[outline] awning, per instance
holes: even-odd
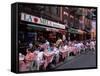
[[[27,29],[32,30],[40,30],[38,31],[46,30],[44,26],[42,26],[31,24],[26,24],[28,25]]]
[[[68,31],[70,33],[74,33],[78,34],[78,30],[73,28],[69,28]]]
[[[32,24],[26,24],[28,25],[28,29],[37,30],[42,31],[47,30],[45,31],[50,31],[59,32],[60,29],[52,28],[43,26]]]
[[[85,31],[78,29],[70,28],[69,27],[68,32],[77,34],[81,34],[85,33]]]
[[[80,30],[78,30],[79,34],[81,34],[86,33],[84,31]]]

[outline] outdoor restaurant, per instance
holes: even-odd
[[[62,62],[70,56],[80,55],[81,51],[85,52],[87,49],[91,49],[95,50],[95,46],[96,44],[95,40],[90,41],[77,41],[75,40],[71,41],[67,41],[66,38],[66,34],[67,32],[71,32],[71,34],[73,30],[76,31],[73,29],[68,30],[70,31],[65,30],[65,26],[62,24],[52,21],[42,18],[25,13],[22,12],[20,15],[21,15],[20,21],[21,19],[20,25],[19,33],[19,48],[18,46],[19,52],[19,70],[22,71],[32,71],[49,70],[53,69],[61,62]],[[76,32],[80,32],[82,33],[84,32],[79,30]]]

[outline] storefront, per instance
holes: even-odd
[[[72,40],[82,41],[80,40],[85,40],[85,35],[84,37],[85,31],[80,30],[78,29],[70,28],[68,29],[69,37],[70,37],[69,40],[74,41]]]
[[[76,37],[77,39],[76,35],[77,37],[78,31],[77,30],[73,28],[69,28],[68,31],[69,34],[68,35],[69,38],[67,39],[73,41],[73,40],[77,40]]]
[[[57,29],[57,28],[50,28],[50,27],[41,26],[39,25],[38,26],[34,24],[27,24],[27,29],[28,29],[28,31],[32,31],[32,34],[34,32],[36,33],[36,38],[35,41],[37,42],[38,41],[43,43],[45,41],[41,40],[42,35],[45,38],[45,40],[48,40],[49,42],[52,42],[55,43],[59,37],[62,38],[63,34],[62,34],[62,31],[65,31],[65,30],[63,30],[61,31],[61,29]],[[42,42],[43,41],[43,42]]]
[[[96,39],[96,20],[94,18],[91,22],[92,29],[91,30],[91,39],[94,40]]]
[[[56,41],[59,37],[62,38],[64,33],[65,31],[66,33],[65,28],[66,27],[62,24],[51,21],[43,18],[40,18],[36,16],[30,15],[25,13],[21,13],[21,22],[23,26],[22,28],[26,29],[26,30],[22,32],[22,30],[19,30],[19,33],[23,33],[23,35],[19,40],[23,37],[23,39],[27,39],[25,41],[28,43],[32,42],[34,45],[35,42],[39,42],[38,41],[43,43],[44,41],[42,40],[48,40],[50,42],[56,42]]]

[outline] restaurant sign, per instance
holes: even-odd
[[[63,29],[65,29],[65,25],[54,22],[43,18],[38,18],[40,17],[30,15],[25,13],[21,13],[21,20],[24,21],[30,22],[33,23],[40,24],[53,27]]]

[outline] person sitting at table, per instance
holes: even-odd
[[[38,51],[37,56],[37,70],[39,70],[43,68],[44,64],[44,48],[42,48]]]
[[[48,47],[46,47],[44,49],[44,55],[45,61],[44,66],[44,70],[48,69],[48,67],[47,69],[48,65],[52,63],[54,56],[54,54],[52,46],[53,45],[49,46],[50,48],[50,50],[48,50]]]
[[[40,70],[40,67],[43,65],[44,61],[43,55],[44,51],[43,45],[40,43],[39,43],[35,45],[35,48],[33,53],[34,53],[33,68],[33,70]]]
[[[59,50],[54,42],[52,49],[54,53],[54,60],[55,62],[53,63],[57,64],[59,61]]]
[[[90,49],[90,42],[88,40],[86,43],[87,51],[91,50]]]
[[[68,56],[72,55],[72,42],[69,42],[68,45],[67,50],[68,48]]]
[[[79,41],[75,44],[76,46],[75,47],[77,48],[78,52],[79,55],[81,52],[81,43]]]
[[[59,37],[58,40],[56,42],[56,46],[59,47],[61,45],[62,41],[61,37],[60,39]]]
[[[27,68],[27,64],[26,66],[24,59],[25,61],[25,56],[21,53],[19,53],[19,71],[29,71],[29,69]]]
[[[44,49],[48,51],[48,52],[52,51],[50,42],[47,40],[46,41],[44,44]]]
[[[58,48],[60,52],[60,61],[64,61],[66,57],[66,50],[64,48],[64,44],[65,43],[61,42]]]
[[[32,70],[34,57],[34,52],[33,54],[31,49],[26,49],[26,53],[27,53],[25,57],[26,64],[29,65],[28,67],[30,71]]]
[[[29,48],[32,49],[33,47],[33,45],[31,41],[29,44]]]

